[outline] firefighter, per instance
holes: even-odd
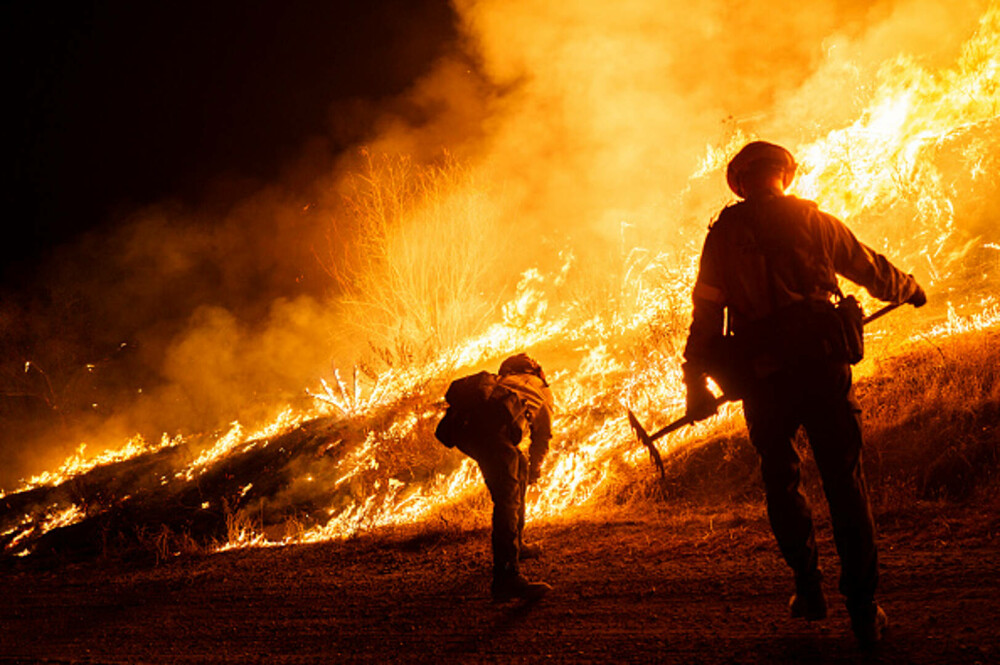
[[[876,299],[922,306],[927,298],[917,282],[863,243],[838,219],[818,209],[815,203],[784,194],[796,171],[794,157],[784,148],[762,140],[748,143],[727,165],[727,184],[742,200],[723,209],[706,236],[693,295],[693,317],[685,349],[684,377],[687,390],[687,415],[699,420],[716,413],[716,400],[706,383],[710,375],[729,394],[742,399],[750,440],[759,454],[769,520],[783,557],[794,573],[795,591],[789,604],[791,616],[817,621],[827,617],[811,512],[800,486],[800,460],[792,441],[800,426],[804,427],[821,476],[832,519],[835,543],[841,564],[840,587],[857,641],[865,648],[878,642],[889,620],[875,599],[878,576],[875,530],[861,462],[863,445],[859,405],[853,394],[850,365],[827,336],[834,297],[840,294],[837,274],[864,287]]]
[[[522,353],[505,359],[498,370],[498,383],[516,394],[521,404],[511,423],[518,431],[512,435],[508,426],[488,426],[478,442],[461,449],[476,461],[481,471],[493,502],[492,528],[493,580],[491,590],[493,598],[499,602],[515,599],[534,600],[543,597],[551,588],[547,583],[527,581],[520,573],[518,561],[538,557],[541,553],[541,546],[524,542],[525,504],[527,486],[536,482],[540,476],[542,463],[550,445],[553,397],[540,365],[526,354]],[[520,434],[531,435],[527,459],[518,446]]]

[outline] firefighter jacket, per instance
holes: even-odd
[[[861,243],[845,225],[832,215],[820,211],[815,203],[786,195],[765,195],[739,202],[724,209],[710,229],[705,241],[693,295],[693,318],[684,354],[689,370],[697,374],[715,360],[712,355],[726,329],[739,338],[742,329],[789,305],[809,299],[828,301],[839,292],[837,274],[863,287],[876,299],[893,302],[906,302],[919,288],[914,279],[891,264],[887,258]]]
[[[532,465],[537,467],[547,453],[552,434],[551,429],[554,402],[551,390],[546,382],[537,375],[528,373],[513,373],[499,376],[499,383],[513,391],[519,396],[525,408],[514,418],[522,433],[530,433],[529,459]]]

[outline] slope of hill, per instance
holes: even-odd
[[[220,488],[237,492],[251,477],[255,488],[277,492],[293,459],[321,459],[331,446],[355,435],[333,420],[302,425],[221,465],[180,494],[147,492],[139,502],[108,500],[140,478],[170,467],[175,448],[94,469],[68,484],[4,497],[4,516],[8,517],[44,493],[76,493],[112,505],[95,516],[37,538],[32,556],[7,558],[0,590],[8,601],[0,607],[4,657],[16,662],[302,662],[320,660],[606,661],[761,662],[854,662],[856,655],[843,610],[835,604],[829,621],[811,625],[786,618],[785,604],[792,586],[768,530],[754,455],[744,435],[736,431],[682,447],[666,457],[669,491],[663,496],[653,468],[645,462],[619,470],[618,477],[584,506],[529,525],[531,536],[544,543],[545,557],[526,566],[527,574],[553,582],[556,590],[536,607],[494,605],[487,600],[488,512],[479,494],[429,520],[380,529],[331,542],[212,552],[212,544],[224,542],[238,513],[194,509]],[[893,628],[872,662],[955,663],[993,662],[1000,654],[994,598],[1000,589],[998,459],[1000,333],[994,330],[954,336],[884,361],[859,386],[869,436],[866,464],[882,545],[882,596]],[[835,599],[837,566],[817,475],[807,460],[806,490],[817,512],[828,594]]]

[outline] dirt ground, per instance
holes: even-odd
[[[444,527],[360,537],[344,542],[179,557],[158,565],[102,561],[47,566],[23,563],[0,572],[0,663],[166,663],[469,662],[886,663],[1000,663],[1000,521],[995,507],[927,503],[899,515],[880,515],[881,600],[892,622],[885,642],[872,654],[857,651],[836,588],[837,566],[827,524],[819,523],[831,616],[824,622],[809,623],[786,616],[791,581],[775,550],[761,506],[750,504],[722,511],[666,505],[599,516],[582,516],[528,527],[545,549],[543,558],[523,564],[528,577],[549,581],[555,589],[537,605],[493,604],[488,597],[488,531]]]

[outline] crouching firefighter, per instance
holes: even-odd
[[[842,222],[817,208],[816,204],[785,194],[797,168],[792,155],[780,146],[758,140],[745,146],[727,166],[727,184],[742,200],[725,208],[707,233],[693,295],[693,318],[685,350],[684,376],[687,389],[687,415],[697,420],[715,414],[717,401],[705,383],[710,375],[729,397],[742,400],[750,438],[760,457],[769,520],[783,558],[794,572],[795,592],[790,601],[791,616],[817,621],[827,616],[811,511],[800,488],[800,459],[792,443],[797,430],[803,425],[820,473],[831,515],[836,547],[841,563],[840,584],[856,638],[863,647],[878,642],[889,620],[875,600],[878,572],[874,524],[862,468],[862,434],[859,405],[853,394],[850,364],[860,359],[861,315],[859,307],[852,326],[833,301],[841,296],[837,274],[867,289],[872,296],[885,301],[923,306],[927,298],[913,277],[900,271],[882,256],[860,242]]]
[[[457,380],[451,384],[446,395],[448,410],[436,429],[436,437],[446,445],[456,447],[478,463],[493,502],[492,525],[493,578],[491,590],[494,600],[501,602],[515,599],[532,600],[540,598],[552,588],[543,582],[530,582],[521,575],[519,561],[540,556],[540,546],[523,542],[527,486],[538,480],[551,437],[553,397],[540,365],[523,352],[502,361],[497,375],[483,372]],[[527,459],[518,446],[525,433],[531,438]]]

